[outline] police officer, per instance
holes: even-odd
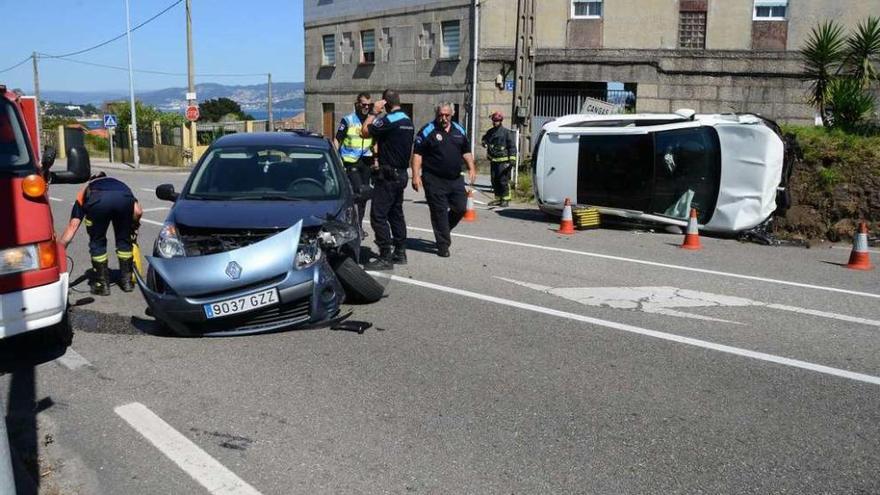
[[[493,127],[487,131],[482,140],[482,145],[487,148],[487,152],[491,165],[491,181],[495,196],[495,200],[490,202],[489,206],[496,206],[507,207],[511,198],[510,185],[511,171],[516,159],[516,145],[514,133],[503,126],[504,115],[500,112],[494,112],[491,117]]]
[[[338,126],[334,142],[340,153],[348,176],[354,190],[360,197],[357,205],[359,225],[364,238],[365,234],[361,225],[365,214],[367,200],[370,194],[370,183],[373,161],[373,138],[362,138],[361,133],[363,123],[369,115],[373,106],[370,95],[362,92],[356,98],[354,112],[345,116]]]
[[[408,179],[408,170],[412,153],[414,127],[410,118],[401,108],[399,95],[395,90],[387,89],[383,92],[382,99],[375,102],[371,114],[367,117],[362,126],[361,136],[365,138],[375,137],[379,153],[373,195],[370,218],[380,252],[377,261],[366,266],[372,269],[392,269],[394,264],[407,264],[406,241],[407,230],[403,210],[403,198]]]
[[[435,120],[420,129],[415,140],[412,164],[413,173],[412,186],[417,192],[423,185],[428,204],[439,257],[450,257],[451,231],[459,222],[466,211],[467,197],[464,180],[462,176],[462,163],[467,164],[469,184],[473,185],[476,178],[476,169],[469,140],[463,128],[452,120],[454,113],[454,104],[444,102],[436,106]]]
[[[91,294],[106,296],[110,294],[106,232],[112,222],[116,244],[116,253],[119,261],[120,273],[119,288],[126,292],[130,292],[134,289],[133,270],[133,250],[132,239],[143,212],[137,200],[128,186],[115,178],[107,177],[104,171],[92,176],[86,187],[78,194],[72,209],[70,221],[61,239],[65,247],[69,245],[82,223],[84,223],[90,238],[89,247],[94,275],[91,285]]]

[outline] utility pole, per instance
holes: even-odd
[[[41,142],[42,138],[41,131],[41,120],[42,116],[40,94],[38,59],[38,55],[35,50],[32,54],[33,71],[35,104],[36,108],[37,116],[36,122],[37,142]],[[41,152],[41,150],[37,150],[37,152]]]
[[[520,135],[518,144],[521,156],[528,157],[531,152],[531,117],[534,111],[535,33],[535,0],[518,0],[517,38],[516,45],[516,80],[513,105],[513,119],[516,123]]]
[[[267,101],[268,118],[269,132],[274,132],[274,122],[272,104],[272,77],[271,73],[268,73],[268,103]]]
[[[128,55],[129,80],[130,86],[130,107],[132,131],[132,148],[135,168],[139,168],[139,157],[138,138],[136,114],[136,108],[134,91],[133,72],[132,54],[131,47],[131,36],[130,17],[129,0],[125,0],[126,16]]]
[[[191,4],[191,0],[186,0],[185,4],[186,22],[187,65],[188,88],[187,93],[188,106],[192,106],[197,105],[197,98],[194,78],[195,76],[192,37]],[[190,136],[189,141],[192,148],[192,159],[195,160],[195,149],[197,145],[197,124],[194,122],[189,122],[189,130]]]

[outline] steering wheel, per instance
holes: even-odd
[[[322,195],[324,192],[324,185],[319,181],[315,179],[311,178],[302,178],[292,181],[288,188],[288,192],[297,189],[297,184],[307,185],[316,188]]]

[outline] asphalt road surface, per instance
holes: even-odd
[[[49,478],[61,493],[225,493],[593,493],[600,494],[789,493],[880,494],[880,274],[846,270],[846,249],[769,247],[704,237],[702,252],[678,250],[681,236],[624,229],[606,229],[561,236],[531,205],[478,211],[478,221],[456,228],[451,259],[437,258],[423,196],[409,191],[405,209],[410,231],[410,264],[385,275],[387,297],[375,305],[345,306],[355,320],[373,324],[363,335],[324,328],[235,338],[185,339],[151,335],[152,321],[138,292],[91,300],[84,282],[71,292],[75,341],[64,357],[29,367],[29,352],[4,349],[22,366],[0,378],[1,398],[21,466],[46,487]],[[148,252],[170,205],[155,198],[154,186],[167,182],[183,185],[185,173],[112,171],[132,186],[146,210],[139,242]],[[50,192],[59,233],[64,226],[77,186],[53,186]],[[86,234],[81,231],[71,248],[74,280],[89,268]]]

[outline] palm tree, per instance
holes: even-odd
[[[847,41],[845,64],[850,75],[860,82],[863,88],[867,88],[873,80],[877,80],[880,75],[874,65],[872,59],[880,57],[880,18],[872,16],[857,26],[856,30]]]
[[[829,125],[826,111],[829,86],[832,80],[839,72],[846,53],[845,49],[846,45],[843,28],[836,21],[828,21],[812,29],[811,34],[801,52],[805,65],[804,78],[809,81],[811,86],[810,101],[819,111],[825,125]]]

